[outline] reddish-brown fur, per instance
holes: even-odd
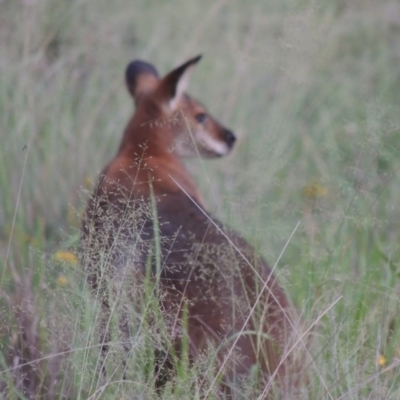
[[[191,69],[198,62],[199,57],[189,61],[160,80],[152,65],[141,62],[133,62],[128,66],[126,78],[128,89],[135,100],[136,110],[126,129],[117,154],[103,171],[84,218],[82,244],[85,250],[92,249],[86,261],[90,282],[95,289],[99,289],[99,249],[110,253],[108,263],[112,265],[112,274],[121,274],[129,270],[140,280],[143,276],[148,258],[148,247],[133,263],[123,250],[138,237],[144,242],[153,242],[154,226],[151,216],[145,219],[139,234],[134,222],[130,223],[124,216],[138,208],[138,204],[150,204],[153,195],[156,202],[157,224],[161,240],[160,305],[166,319],[170,317],[180,320],[183,307],[188,307],[189,354],[192,361],[212,344],[218,349],[219,366],[234,346],[233,355],[225,364],[224,382],[229,386],[236,377],[246,377],[253,365],[258,365],[266,383],[273,374],[283,391],[288,394],[299,382],[299,367],[292,354],[281,358],[297,338],[294,334],[292,309],[286,296],[266,264],[245,241],[206,212],[201,194],[181,161],[181,157],[190,156],[217,157],[227,154],[232,147],[235,139],[232,133],[210,116],[202,105],[185,94],[186,82]],[[261,290],[262,292],[254,313],[247,322],[247,318]],[[178,354],[182,337],[178,335],[175,339]],[[153,275],[158,272],[153,264]]]

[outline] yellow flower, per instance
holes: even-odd
[[[385,366],[387,362],[387,359],[381,354],[379,354],[378,361],[378,365],[381,367]]]
[[[68,279],[63,275],[61,275],[57,280],[57,284],[61,286],[66,286],[68,283]]]
[[[328,194],[328,191],[327,187],[318,183],[311,183],[303,188],[302,193],[304,197],[310,198],[312,199],[324,197]]]
[[[86,176],[84,179],[84,187],[87,189],[91,189],[93,186],[93,180],[91,176]]]
[[[54,261],[59,262],[63,262],[67,263],[71,265],[76,265],[78,262],[77,256],[73,253],[69,251],[57,251],[54,255],[53,257]]]

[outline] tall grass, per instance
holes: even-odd
[[[98,371],[100,360],[100,306],[87,287],[85,276],[70,253],[77,253],[81,214],[99,170],[113,157],[132,106],[122,80],[124,68],[131,59],[140,58],[153,62],[162,74],[198,52],[205,56],[193,75],[189,92],[206,103],[211,112],[239,135],[237,152],[225,159],[211,162],[189,161],[188,166],[201,187],[210,211],[242,234],[273,264],[298,221],[302,221],[276,269],[279,279],[309,326],[316,322],[311,350],[314,360],[308,398],[395,399],[399,396],[398,362],[400,358],[399,299],[400,218],[398,213],[400,157],[400,80],[399,59],[400,7],[395,0],[334,1],[320,2],[308,0],[263,1],[136,1],[66,0],[16,1],[2,0],[0,10],[0,394],[8,398],[155,398],[151,336],[141,332],[125,366],[120,362],[125,352],[118,340],[118,321],[111,318],[113,344],[105,379]],[[173,386],[168,384],[161,398],[196,398],[199,394],[195,370],[183,369]],[[205,379],[213,381],[212,371]]]

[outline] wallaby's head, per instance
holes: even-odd
[[[188,61],[160,79],[156,70],[152,65],[142,61],[134,61],[129,64],[126,70],[126,81],[128,89],[134,100],[136,108],[135,119],[142,128],[147,127],[144,131],[148,137],[140,139],[148,141],[148,145],[154,145],[180,157],[192,157],[198,155],[205,157],[216,157],[223,156],[229,153],[236,139],[234,134],[214,119],[207,111],[204,106],[186,94],[189,75],[202,56],[198,56]]]

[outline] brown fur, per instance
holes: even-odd
[[[139,236],[143,243],[153,241],[154,225],[151,217],[144,218],[139,234],[135,221],[131,222],[124,216],[138,210],[140,204],[150,205],[152,194],[156,202],[161,251],[162,269],[160,273],[160,306],[166,319],[172,316],[180,321],[183,307],[188,307],[189,354],[192,361],[213,344],[218,350],[219,366],[235,344],[232,355],[225,364],[224,381],[228,386],[238,377],[246,377],[254,365],[258,365],[265,383],[274,373],[283,392],[290,393],[299,381],[299,367],[292,354],[283,359],[283,355],[297,338],[294,334],[292,309],[286,296],[266,264],[244,240],[200,208],[205,208],[201,194],[182,163],[181,156],[217,157],[228,153],[234,144],[234,135],[217,122],[202,105],[184,93],[189,72],[200,58],[194,58],[160,80],[153,66],[142,62],[131,63],[127,70],[127,86],[135,101],[136,111],[126,128],[118,153],[103,171],[96,189],[90,201],[83,223],[82,246],[92,250],[86,262],[92,287],[99,289],[99,248],[110,253],[111,274],[121,274],[131,270],[138,280],[142,279],[149,252],[149,246],[145,246],[134,262],[123,252]],[[246,320],[262,289],[262,293],[251,319]],[[177,353],[180,348],[182,334],[175,336]],[[120,233],[116,244],[116,229]],[[153,264],[153,275],[157,272]]]

